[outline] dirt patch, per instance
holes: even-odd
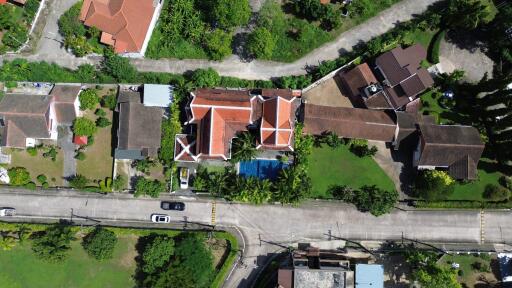
[[[228,243],[225,239],[221,239],[213,238],[211,239],[206,241],[206,243],[211,250],[213,257],[213,263],[215,268],[216,266],[216,269],[220,268],[220,266],[222,266],[224,259],[226,255],[229,251]]]
[[[343,94],[342,90],[341,81],[337,75],[332,78],[328,79],[317,86],[309,90],[303,94],[303,98],[305,99],[306,103],[318,105],[337,107],[347,107],[352,108],[353,106],[351,102],[348,97]]]
[[[118,262],[120,266],[128,268],[132,268],[136,265],[135,258],[136,258],[138,254],[135,248],[135,244],[137,241],[138,237],[136,236],[130,235],[132,236],[125,236],[121,237],[124,238],[126,242],[128,242],[127,246],[122,248],[126,250],[124,250],[120,258],[118,258]]]

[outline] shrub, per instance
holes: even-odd
[[[435,170],[421,170],[416,180],[415,185],[415,190],[418,195],[424,199],[429,200],[442,200],[446,198],[453,193],[455,180],[453,180],[447,172]]]
[[[95,109],[96,106],[99,102],[99,98],[95,89],[86,89],[79,94],[80,108],[82,110],[90,110]]]
[[[95,133],[97,129],[95,123],[91,120],[84,117],[79,117],[74,120],[73,125],[73,131],[75,135],[80,136],[91,136]]]
[[[30,173],[25,169],[27,168],[19,167],[13,167],[8,170],[8,175],[10,179],[10,185],[17,186],[22,186],[30,182],[31,180]]]
[[[37,156],[37,154],[38,152],[36,147],[28,147],[26,150],[29,155],[32,156]]]
[[[191,78],[194,83],[196,87],[200,88],[207,87],[215,87],[220,83],[221,79],[220,75],[215,70],[211,68],[206,68],[208,69],[198,69],[194,71]]]
[[[101,106],[108,109],[113,110],[116,108],[117,100],[117,99],[116,95],[112,94],[111,94],[104,96],[101,100]]]
[[[471,264],[471,268],[472,266],[473,270],[475,270],[483,273],[490,272],[490,268],[488,264],[479,261],[475,261],[475,262]]]
[[[353,139],[350,141],[350,145],[349,150],[357,156],[360,157],[374,156],[378,151],[377,147],[373,146],[372,147],[368,147],[368,141],[363,139]]]
[[[143,178],[139,178],[136,183],[135,190],[135,197],[138,197],[143,195],[147,195],[153,198],[157,198],[160,194],[161,193],[165,191],[166,187],[165,188],[165,183],[163,183],[157,180],[151,180]]]
[[[33,182],[30,182],[26,183],[23,187],[30,190],[35,190],[36,188],[36,184]]]
[[[110,126],[112,123],[109,121],[110,120],[104,117],[99,117],[96,121],[96,125],[101,128],[104,128]]]
[[[261,27],[256,29],[249,35],[247,43],[248,51],[257,58],[262,59],[271,59],[274,49],[276,45],[276,41],[274,37],[268,29]]]
[[[42,184],[46,182],[47,182],[47,177],[43,174],[41,174],[37,176],[37,181]]]
[[[231,47],[232,41],[232,36],[230,32],[225,32],[220,29],[214,29],[211,33],[206,34],[204,44],[207,51],[211,59],[216,60],[220,60],[232,53]]]
[[[127,183],[127,179],[123,176],[122,175],[118,175],[113,181],[112,183],[112,187],[114,191],[120,191],[124,189],[125,189]]]
[[[462,270],[458,270],[457,274],[459,275],[457,276],[464,276],[464,271]]]
[[[249,4],[249,0],[217,0],[213,2],[213,8],[211,12],[216,22],[223,28],[230,28],[240,26],[247,24],[251,15],[251,9]]]
[[[114,232],[103,228],[97,228],[87,235],[83,240],[82,245],[84,249],[89,255],[97,260],[102,260],[111,259],[113,256],[113,252],[118,240]]]
[[[86,154],[84,152],[80,151],[78,151],[75,156],[75,159],[82,161],[86,159]]]
[[[44,189],[48,189],[49,187],[49,183],[48,182],[44,182],[43,184],[42,182],[42,188]]]
[[[487,199],[494,201],[498,201],[507,200],[510,196],[510,191],[507,189],[503,187],[497,185],[491,184],[487,184],[484,191],[483,196],[486,200]]]
[[[108,114],[104,111],[106,110],[101,109],[97,109],[95,112],[95,115],[100,117],[104,117]]]
[[[72,188],[79,189],[84,189],[87,185],[89,182],[89,181],[85,176],[78,174],[70,178],[69,181],[68,179],[69,184]]]
[[[512,189],[512,177],[503,175],[499,179],[499,184],[508,189]]]
[[[53,146],[49,147],[49,148],[47,152],[43,153],[43,157],[45,158],[49,158],[53,161],[55,162],[56,161],[56,157],[58,153],[55,147]]]
[[[112,192],[112,178],[108,177],[104,180],[101,180],[99,183],[99,187],[101,192]]]

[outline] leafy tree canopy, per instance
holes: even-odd
[[[73,125],[73,133],[78,136],[92,136],[97,130],[95,122],[91,120],[84,117],[79,117],[74,120]]]
[[[219,74],[215,70],[211,68],[206,68],[208,69],[199,69],[195,70],[192,76],[192,80],[198,88],[209,87],[215,87],[219,85],[221,80],[221,78]]]
[[[92,257],[98,260],[104,260],[112,258],[114,249],[117,243],[117,237],[114,232],[100,227],[101,228],[97,228],[86,236],[83,240],[82,245],[87,253]]]
[[[85,89],[87,90],[83,91],[79,94],[80,108],[82,110],[92,110],[96,108],[96,106],[99,102],[99,98],[95,89]]]
[[[8,170],[8,175],[10,179],[10,184],[16,186],[22,186],[30,182],[31,181],[31,177],[29,172],[28,172],[26,168],[22,167],[13,167]]]
[[[249,36],[247,43],[248,51],[257,58],[264,59],[270,59],[276,44],[276,42],[273,36],[270,31],[263,27],[261,27],[254,30]]]
[[[171,261],[171,257],[174,253],[174,248],[175,244],[173,239],[164,235],[160,235],[153,238],[150,243],[147,244],[142,254],[142,270],[146,273],[150,274],[155,272],[163,267]]]
[[[43,234],[33,240],[32,245],[32,249],[36,256],[40,259],[44,261],[53,262],[62,262],[67,258],[69,250],[71,249],[70,241],[74,240],[74,234],[69,226],[59,225],[54,225],[47,228]]]
[[[213,10],[212,12],[215,19],[220,26],[224,28],[229,28],[246,25],[249,20],[251,15],[251,11],[249,3],[249,0],[215,0],[213,6]]]
[[[163,183],[157,180],[151,180],[144,178],[139,178],[137,181],[135,189],[135,197],[138,197],[143,195],[147,195],[153,198],[157,198],[160,194],[160,193],[164,192],[166,188],[165,183]]]
[[[454,186],[455,180],[452,179],[449,174],[443,171],[433,170],[422,170],[419,174],[416,180],[415,189],[418,195],[423,198],[427,200],[439,200],[446,199],[454,190]]]

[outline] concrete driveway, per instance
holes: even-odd
[[[453,72],[456,69],[465,71],[465,80],[472,82],[478,82],[487,72],[489,77],[492,77],[494,62],[483,52],[481,48],[475,48],[470,50],[461,48],[451,41],[443,40],[440,46],[440,64],[442,72],[449,73]]]

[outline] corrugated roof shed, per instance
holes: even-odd
[[[168,107],[172,103],[173,99],[173,91],[174,87],[170,85],[144,84],[144,89],[143,102],[144,106],[151,107]]]
[[[384,271],[382,265],[370,264],[356,264],[356,268],[355,273],[356,274],[355,281],[356,283],[355,288],[383,288],[384,278]]]

